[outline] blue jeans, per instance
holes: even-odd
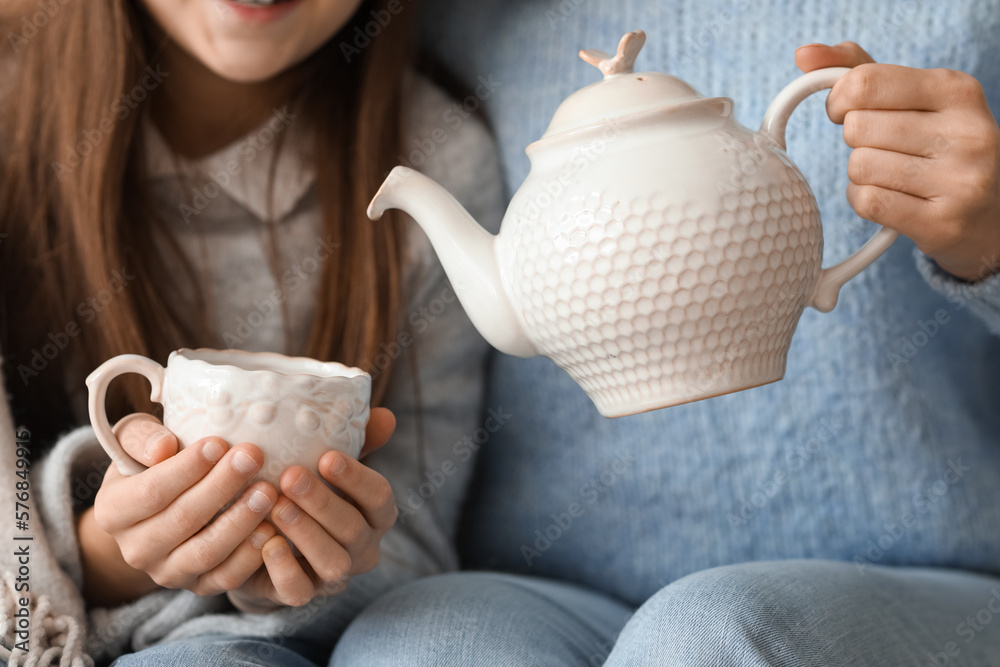
[[[321,647],[292,639],[275,640],[270,638],[216,634],[210,634],[193,638],[166,642],[138,652],[124,655],[111,663],[111,667],[297,667],[316,667],[327,664],[332,647]]]
[[[978,574],[940,569],[866,566],[862,573],[851,563],[811,560],[757,562],[719,567],[692,574],[666,586],[635,611],[614,599],[576,587],[528,577],[486,573],[460,573],[419,580],[382,597],[355,620],[338,643],[331,663],[332,667],[378,666],[437,667],[559,665],[656,666],[883,666],[1000,665],[1000,579]]]
[[[521,667],[537,665],[568,666],[794,666],[1000,666],[1000,581],[995,577],[944,569],[867,566],[860,572],[853,563],[812,560],[759,562],[719,567],[689,575],[663,588],[637,610],[604,595],[568,584],[524,576],[466,572],[422,579],[392,591],[375,602],[352,623],[337,644],[329,667]],[[327,663],[326,652],[290,641],[279,645],[260,638],[208,636],[163,644],[119,659],[115,667],[219,666],[310,667]]]

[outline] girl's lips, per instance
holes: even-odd
[[[271,5],[254,6],[233,0],[215,0],[221,4],[224,12],[233,14],[245,21],[257,23],[266,23],[277,20],[292,11],[306,0],[291,0]]]

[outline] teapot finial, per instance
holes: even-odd
[[[607,77],[624,73],[632,73],[635,60],[644,44],[646,36],[642,30],[630,32],[624,35],[619,44],[617,54],[613,57],[602,51],[591,49],[580,51],[579,56],[588,63],[600,69]]]

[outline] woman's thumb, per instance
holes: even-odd
[[[149,466],[159,463],[176,454],[179,444],[176,436],[163,425],[160,421],[151,415],[143,413],[135,413],[129,415],[117,422],[113,430],[126,453],[138,462],[144,465]]]

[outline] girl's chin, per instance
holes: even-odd
[[[242,49],[234,53],[224,56],[216,55],[207,59],[201,59],[204,65],[221,78],[238,83],[257,83],[269,80],[290,67],[293,63],[284,61],[286,59],[261,58],[258,51],[256,57]]]

